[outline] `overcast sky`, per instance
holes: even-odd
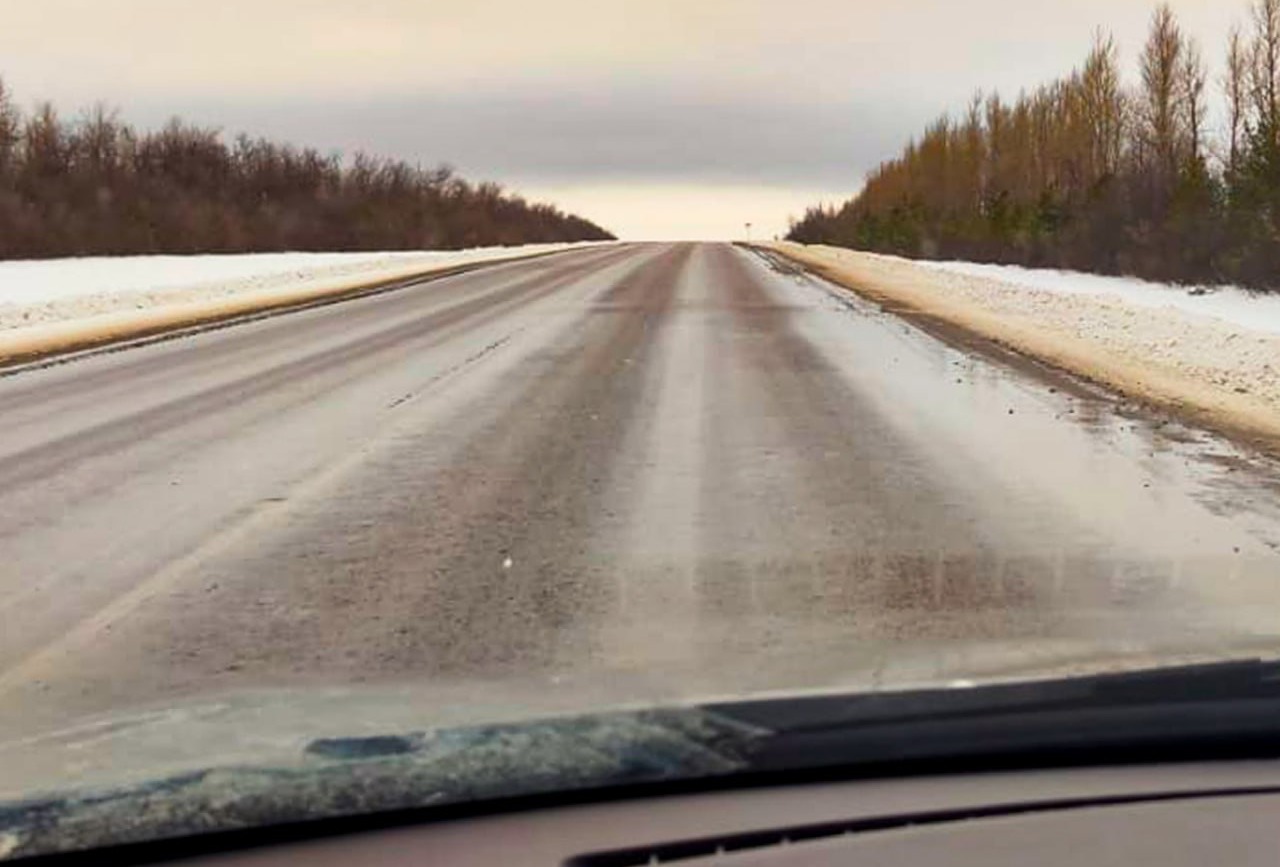
[[[1085,56],[1095,26],[1105,25],[1120,41],[1131,78],[1153,3],[1148,0],[769,0],[198,0],[0,0],[0,74],[23,102],[49,98],[68,111],[102,99],[138,125],[154,125],[173,115],[230,132],[244,131],[348,153],[356,149],[430,164],[449,162],[471,179],[495,179],[534,198],[548,198],[631,238],[720,238],[741,236],[748,220],[757,235],[783,232],[787,217],[820,200],[838,201],[855,192],[863,175],[943,110],[960,108],[977,87],[1009,94],[1067,72]],[[1247,0],[1175,0],[1172,5],[1188,30],[1201,39],[1217,80],[1225,34],[1233,21],[1247,19]]]

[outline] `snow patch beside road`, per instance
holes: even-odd
[[[863,294],[940,319],[1138,398],[1153,401],[1199,420],[1265,437],[1280,447],[1280,296],[1253,294],[1226,287],[1195,296],[1185,287],[1075,273],[967,263],[916,261],[831,247],[776,243],[770,247]]]
[[[583,245],[568,243],[485,248],[456,251],[420,251],[364,253],[284,253],[228,255],[98,257],[0,262],[0,332],[130,311],[140,311],[193,302],[208,302],[254,293],[286,289],[304,289],[311,285],[346,279],[375,282],[419,270],[423,272],[466,264],[568,249]]]
[[[936,271],[993,280],[1027,290],[1037,290],[1066,295],[1081,295],[1113,298],[1138,307],[1176,310],[1196,317],[1208,317],[1249,330],[1280,334],[1280,295],[1266,295],[1231,286],[1192,287],[1158,283],[1132,278],[1097,275],[1081,272],[952,261],[910,260],[887,256],[877,256],[884,259],[906,262]]]

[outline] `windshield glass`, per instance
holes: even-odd
[[[1073,3],[763,2],[424,2],[44,0],[7,4],[0,51],[0,855],[22,851],[3,804],[145,783],[214,767],[308,769],[353,737],[407,752],[431,731],[720,701],[1045,679],[1278,654],[1280,625],[1280,0]]]

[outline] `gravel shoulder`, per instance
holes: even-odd
[[[1104,386],[1190,422],[1215,429],[1273,453],[1280,452],[1280,336],[1265,327],[1246,328],[1240,323],[1194,313],[1175,304],[1157,308],[1110,295],[1055,292],[848,249],[778,242],[764,245],[826,278],[903,315],[948,325]]]

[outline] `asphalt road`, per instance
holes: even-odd
[[[395,292],[0,377],[0,731],[39,730],[85,714],[245,690],[391,684],[438,689],[450,707],[549,706],[978,675],[1099,664],[1117,656],[1222,653],[1280,647],[1280,475],[1274,465],[1208,435],[1141,415],[1060,375],[922,330],[783,265],[729,245],[614,246],[489,267]]]

